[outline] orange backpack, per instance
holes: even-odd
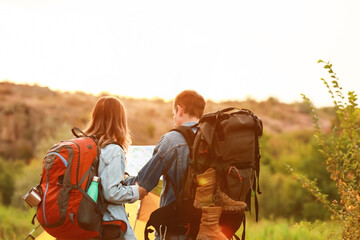
[[[76,138],[60,142],[54,145],[47,153],[43,161],[43,167],[40,184],[42,195],[42,200],[37,210],[37,218],[42,227],[51,235],[57,238],[64,239],[85,239],[98,237],[102,222],[102,215],[105,208],[105,204],[101,199],[102,194],[99,191],[99,199],[97,203],[86,193],[91,183],[93,176],[97,175],[100,152],[97,145],[95,138],[87,135],[77,128],[73,128],[72,131]],[[75,131],[81,132],[79,136]]]

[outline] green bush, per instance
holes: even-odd
[[[319,146],[324,159],[323,164],[330,175],[330,179],[336,184],[337,191],[339,195],[339,200],[331,198],[320,189],[316,181],[310,180],[308,176],[304,174],[295,174],[304,187],[333,214],[333,218],[338,221],[343,225],[342,239],[354,240],[360,238],[360,161],[360,150],[359,146],[360,142],[360,135],[359,118],[360,112],[357,102],[357,95],[352,91],[348,92],[347,101],[342,92],[342,88],[339,85],[339,80],[332,68],[332,64],[319,60],[319,63],[324,63],[324,67],[330,75],[332,87],[325,79],[321,78],[329,92],[335,106],[336,120],[331,134],[325,134],[321,131],[318,118],[314,108],[308,98],[303,94],[303,98],[311,110],[315,126],[315,137]]]

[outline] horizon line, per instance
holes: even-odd
[[[124,98],[140,100],[161,100],[165,102],[169,102],[173,101],[176,97],[170,98],[165,98],[160,96],[144,97],[140,97],[127,95],[123,95],[115,93],[108,91],[101,91],[97,93],[76,89],[74,90],[68,90],[56,88],[46,85],[41,84],[37,82],[32,83],[30,82],[19,82],[7,79],[2,79],[4,80],[0,80],[0,83],[8,83],[16,85],[23,85],[33,87],[37,87],[46,88],[52,91],[57,92],[75,94],[79,93],[82,94],[91,95],[95,97],[103,96],[108,95],[116,96],[120,98]],[[215,103],[236,102],[245,102],[254,101],[258,103],[265,102],[273,99],[274,100],[280,103],[289,104],[297,104],[304,103],[304,101],[295,101],[297,100],[289,101],[284,101],[280,100],[277,96],[270,95],[266,98],[262,99],[257,98],[251,95],[246,95],[243,99],[239,98],[223,98],[217,99],[209,97],[205,98],[206,101],[210,101]],[[312,100],[311,102],[313,106],[314,104],[316,108],[323,108],[334,107],[332,106],[323,104],[317,107]]]

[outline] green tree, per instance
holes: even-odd
[[[261,212],[261,216],[269,219],[286,218],[290,220],[300,221],[303,220],[312,221],[330,219],[330,212],[319,203],[315,201],[314,197],[308,194],[304,188],[300,185],[294,179],[284,167],[284,163],[292,166],[300,171],[305,172],[311,178],[316,178],[320,189],[330,197],[338,199],[338,197],[335,184],[330,180],[330,176],[322,164],[323,158],[319,151],[319,147],[313,138],[313,131],[295,131],[278,134],[264,134],[260,141],[261,153],[262,151],[260,178],[261,190],[266,194],[260,194],[259,199]]]
[[[360,238],[360,178],[360,147],[359,109],[357,102],[357,95],[352,91],[348,92],[347,99],[343,94],[342,89],[339,85],[339,80],[332,68],[332,64],[319,60],[318,62],[324,64],[324,68],[328,71],[332,80],[331,85],[323,78],[321,78],[329,92],[333,101],[336,112],[336,119],[332,133],[328,135],[323,133],[320,128],[319,119],[309,99],[303,94],[303,98],[308,105],[312,114],[315,127],[315,137],[320,148],[320,151],[324,158],[323,163],[330,174],[331,180],[335,182],[339,196],[339,200],[334,199],[329,200],[328,195],[323,193],[319,188],[316,181],[309,179],[306,175],[302,174],[294,173],[297,178],[305,188],[333,214],[333,219],[340,221],[343,225],[342,239],[353,240]]]

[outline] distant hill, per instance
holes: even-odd
[[[74,127],[85,128],[90,116],[91,111],[99,96],[78,92],[73,93],[67,92],[53,91],[46,87],[34,86],[4,82],[0,82],[0,157],[6,158],[19,158],[30,159],[34,153],[34,149],[42,139],[52,137],[61,129]],[[284,104],[274,98],[270,98],[266,101],[258,102],[250,99],[246,101],[207,102],[205,112],[215,111],[227,107],[247,108],[255,112],[257,116],[263,120],[264,131],[270,134],[295,131],[311,131],[313,127],[312,119],[306,105],[302,103]],[[133,136],[133,144],[139,145],[146,144],[156,144],[161,136],[173,127],[172,114],[172,102],[166,102],[161,99],[140,99],[118,96],[122,101],[127,109],[129,125]],[[331,108],[324,108],[317,111],[321,119],[320,124],[324,130],[330,129],[334,114]],[[109,95],[105,93],[100,95]]]

